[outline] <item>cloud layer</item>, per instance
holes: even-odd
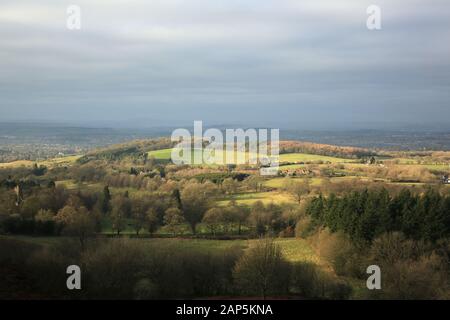
[[[153,125],[185,123],[198,119],[213,123],[233,122],[247,124],[311,126],[374,122],[435,122],[450,118],[450,13],[446,0],[406,0],[376,1],[382,11],[382,31],[369,31],[366,27],[366,8],[374,2],[363,0],[336,1],[332,0],[150,0],[89,0],[17,1],[3,0],[0,5],[0,110],[3,120],[41,120],[149,126]],[[66,28],[66,8],[71,4],[79,5],[82,11],[82,29],[74,32]]]

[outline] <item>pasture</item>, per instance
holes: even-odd
[[[60,157],[37,161],[25,160],[21,160],[5,163],[0,163],[0,168],[13,168],[28,167],[32,167],[36,164],[39,166],[43,166],[53,168],[53,167],[66,166],[73,165],[82,155],[71,155],[69,156]]]
[[[285,154],[281,154],[280,157],[280,161],[281,163],[286,162],[291,162],[295,163],[302,162],[306,163],[309,162],[320,163],[318,162],[329,163],[343,163],[354,162],[354,160],[335,157],[325,156],[312,154],[300,153],[287,153]]]
[[[326,156],[302,153],[290,153],[286,154],[280,154],[280,163],[290,162],[291,163],[341,163],[349,163],[354,162],[354,160],[335,157]],[[216,153],[208,154],[206,150],[203,150],[203,164],[215,164],[228,163],[226,150],[222,151],[214,151]],[[170,160],[171,158],[172,149],[162,149],[148,152],[148,156],[158,160]],[[237,157],[242,157],[247,162],[258,158],[258,153],[242,152],[235,152],[234,157],[233,164],[237,163]],[[192,160],[196,156],[198,157],[202,150],[198,149],[193,149],[191,154]],[[282,168],[291,169],[298,168],[296,164],[291,167],[285,166]],[[219,161],[214,161],[214,159],[219,159]]]
[[[237,203],[239,205],[251,206],[253,204],[258,201],[260,201],[265,204],[276,203],[291,203],[295,201],[287,194],[279,192],[271,192],[252,192],[236,194],[225,198],[218,201],[217,204],[220,206],[226,206],[229,204],[230,200],[234,199]]]
[[[187,251],[200,251],[218,255],[228,248],[239,247],[245,250],[253,246],[258,239],[243,240],[239,239],[235,240],[220,240],[200,239],[178,238],[130,238],[129,241],[135,241],[144,246],[148,246],[150,250],[153,247],[164,248],[180,248]],[[279,245],[287,260],[294,262],[311,262],[319,264],[324,264],[320,258],[313,250],[306,240],[302,239],[288,238],[278,238],[274,241]],[[50,246],[54,246],[68,239],[64,237],[43,237],[21,236],[0,236],[0,241],[3,239],[13,239],[46,247]],[[112,238],[113,242],[117,238]]]

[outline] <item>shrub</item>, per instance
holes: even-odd
[[[311,219],[309,216],[305,216],[297,221],[295,228],[295,236],[301,238],[306,238],[309,236],[314,232],[315,228],[311,221]]]
[[[322,229],[309,238],[319,256],[323,258],[332,265],[335,272],[340,275],[359,277],[365,273],[365,259],[360,249],[354,246],[354,245],[346,235],[340,232],[332,233],[327,229]]]
[[[317,298],[320,294],[319,281],[318,283],[319,276],[319,272],[316,265],[312,263],[306,262],[296,264],[292,267],[291,280],[291,285],[293,292],[299,295],[304,298]]]
[[[88,296],[93,298],[112,299],[131,299],[133,295],[134,284],[136,284],[140,278],[138,273],[143,269],[144,251],[142,245],[132,240],[124,239],[112,239],[114,240],[103,241],[94,247],[89,247],[83,255],[83,261],[85,272],[85,290]]]
[[[371,248],[370,255],[371,263],[380,266],[382,274],[382,290],[374,293],[370,293],[369,296],[374,298],[391,299],[441,299],[448,296],[450,291],[448,272],[448,263],[443,256],[440,256],[430,249],[429,245],[421,241],[408,240],[401,233],[393,233],[389,234],[384,234],[375,240]]]
[[[269,239],[264,239],[257,242],[255,246],[247,251],[236,264],[233,271],[233,278],[240,293],[247,295],[257,295],[265,298],[269,295],[276,295],[288,293],[290,266],[283,256],[279,246],[275,244],[273,240]]]

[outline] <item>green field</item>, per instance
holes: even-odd
[[[193,149],[191,155],[191,163],[194,163],[194,158],[200,156],[202,159],[202,164],[212,164],[210,165],[224,164],[228,163],[226,157],[228,152],[219,150],[214,153],[210,155],[206,150],[203,150],[203,155],[201,149]],[[148,156],[156,159],[157,160],[171,160],[171,154],[173,149],[162,149],[148,152]],[[230,163],[234,164],[237,163],[238,157],[244,157],[246,164],[252,159],[256,159],[258,158],[256,153],[242,152],[234,152],[234,160]],[[207,161],[208,157],[211,159]]]
[[[199,250],[214,253],[221,253],[221,251],[234,247],[238,247],[246,249],[252,246],[257,240],[253,239],[249,240],[220,240],[198,239],[174,238],[131,238],[130,241],[138,241],[144,245],[155,246],[159,248],[170,247],[177,247],[189,251]],[[297,262],[304,261],[313,262],[319,264],[324,264],[314,252],[306,240],[290,238],[280,238],[275,241],[281,248],[287,259],[292,262]],[[2,238],[11,239],[15,239],[26,242],[46,246],[53,246],[67,238],[61,237],[42,237],[20,236],[0,236],[0,241]]]
[[[271,179],[265,181],[264,186],[278,189],[283,188],[285,183],[288,181],[303,181],[308,180],[312,187],[313,186],[320,186],[323,181],[323,178],[315,178],[317,177],[309,178],[292,178],[279,177]]]
[[[62,186],[69,190],[87,190],[95,192],[102,192],[105,185],[101,183],[97,183],[77,182],[71,178],[67,180],[62,180],[56,181],[56,186]],[[141,193],[147,191],[129,187],[113,187],[109,186],[109,189],[112,195],[119,194],[123,194],[126,192],[128,192],[130,196],[136,193]]]
[[[320,184],[321,180],[320,178],[292,178],[278,177],[276,178],[270,179],[264,182],[264,186],[278,189],[283,188],[286,182],[289,181],[303,181],[307,180],[313,185]]]
[[[32,167],[36,162],[31,161],[27,160],[19,160],[17,161],[10,162],[4,163],[0,163],[0,168],[11,168],[28,167]]]
[[[250,240],[211,240],[189,239],[151,239],[145,240],[160,245],[173,245],[188,250],[199,250],[215,252],[237,246],[245,249],[251,247],[257,240],[254,239]],[[275,240],[275,241],[281,248],[286,258],[292,262],[299,262],[303,261],[312,262],[318,264],[324,263],[320,259],[314,252],[307,242],[308,241],[302,239],[280,238]]]
[[[306,168],[306,165],[304,164],[292,164],[288,165],[284,165],[280,166],[280,170],[282,171],[286,171],[299,169]]]
[[[274,203],[284,203],[282,202],[289,203],[294,201],[289,195],[277,192],[252,192],[250,193],[246,193],[238,194],[228,197],[217,202],[221,206],[225,206],[229,204],[229,201],[233,199],[236,200],[237,204],[242,205],[250,206],[259,200],[265,204]]]
[[[352,162],[355,160],[341,158],[310,154],[300,153],[289,153],[285,154],[281,154],[280,157],[280,162],[322,162],[327,163],[325,162],[334,163],[341,163]]]
[[[303,162],[312,162],[335,163],[346,163],[354,161],[350,159],[348,159],[317,155],[301,153],[291,153],[287,154],[280,154],[280,162],[296,162],[294,163]],[[157,160],[171,160],[171,155],[172,149],[162,149],[148,152],[148,156],[156,159]],[[241,152],[236,152],[235,155],[234,163],[238,162],[237,161],[236,157],[241,156],[245,157],[246,161],[252,159],[256,159],[259,155],[256,153],[252,153],[246,152],[243,156]],[[223,159],[223,163],[226,163],[226,151],[217,151],[220,153],[215,154],[219,159]],[[290,166],[283,166],[282,169],[295,169],[299,165],[292,165]],[[192,155],[193,158],[196,154],[202,151],[194,148]]]
[[[68,179],[70,180],[62,180],[56,181],[56,185],[58,186],[62,186],[69,190],[86,189],[92,190],[94,191],[98,191],[102,190],[103,186],[102,184],[98,183],[90,183],[82,182],[78,183],[74,180],[72,179]]]
[[[431,171],[435,170],[436,171],[445,171],[450,172],[450,164],[415,164],[412,166],[419,166],[424,167],[430,170]]]
[[[81,156],[82,155],[70,155],[72,156],[68,156],[56,158],[40,161],[20,160],[6,163],[0,163],[0,168],[10,168],[27,167],[31,167],[35,165],[36,164],[39,166],[54,167],[71,165],[75,163]]]
[[[157,160],[170,160],[171,158],[171,156],[172,148],[168,149],[164,149],[156,150],[148,152],[148,156],[151,157],[155,158]]]

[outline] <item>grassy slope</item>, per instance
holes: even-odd
[[[218,201],[219,206],[224,206],[228,205],[229,201],[233,199],[240,205],[251,205],[256,202],[259,201],[263,202],[264,204],[268,204],[272,202],[276,203],[289,202],[293,202],[293,199],[289,195],[277,192],[252,192],[248,193],[243,193],[230,196]]]
[[[82,156],[79,155],[70,155],[72,156],[68,156],[56,158],[40,161],[20,160],[6,163],[0,163],[0,168],[8,168],[27,167],[31,167],[37,164],[38,166],[42,165],[48,167],[52,167],[70,165],[74,163],[76,163],[74,162]]]
[[[148,152],[148,157],[153,157],[157,160],[170,160],[171,158],[172,149],[160,149],[162,150],[157,150]],[[243,156],[247,161],[249,156],[255,157],[257,155],[253,153],[251,153],[235,152],[235,162],[237,161],[236,158],[238,156]],[[228,154],[224,151],[217,151],[213,156],[218,158],[219,159],[223,159],[222,162],[225,163],[226,161],[226,154]],[[200,149],[194,149],[191,154],[192,157],[197,156],[202,152]],[[206,158],[208,155],[207,151],[203,151],[203,157]]]
[[[237,246],[246,249],[253,245],[258,240],[218,240],[196,239],[166,238],[144,238],[140,239],[131,239],[131,241],[140,241],[144,245],[148,244],[157,245],[162,247],[167,246],[173,246],[180,247],[187,250],[197,250],[220,253],[220,251]],[[320,264],[321,262],[319,257],[314,252],[305,239],[282,238],[275,240],[280,246],[287,259],[292,262],[308,261]],[[42,237],[20,236],[0,236],[0,242],[2,238],[12,238],[23,241],[37,244],[45,246],[50,246],[55,245],[63,239],[62,237]]]
[[[160,150],[156,150],[148,152],[148,155],[149,157],[153,157],[158,160],[167,160],[171,159],[171,153],[172,149],[162,149]]]
[[[235,247],[239,247],[245,250],[251,247],[257,240],[253,239],[249,240],[218,240],[196,239],[168,238],[149,238],[135,239],[129,241],[138,241],[150,249],[155,246],[162,248],[166,247],[168,249],[177,247],[187,251],[199,251],[214,254],[220,254],[225,250]],[[280,247],[286,259],[292,263],[307,262],[313,263],[319,266],[322,270],[335,276],[327,262],[321,259],[314,251],[306,240],[293,238],[279,238],[274,240]],[[0,244],[3,237],[9,239],[13,238],[25,242],[41,245],[45,247],[55,246],[62,241],[64,241],[64,237],[42,237],[20,236],[0,236]],[[344,278],[354,289],[353,299],[357,299],[363,295],[365,288],[365,281],[352,278]]]
[[[351,162],[355,160],[333,157],[312,154],[298,153],[289,153],[287,154],[281,154],[280,157],[280,162],[313,162],[320,161],[334,163],[340,163]]]
[[[280,162],[313,162],[320,161],[334,163],[343,163],[352,162],[353,160],[341,158],[310,154],[300,153],[292,153],[288,154],[280,154]],[[170,160],[171,156],[172,149],[163,149],[159,150],[153,151],[148,152],[148,155],[158,160]],[[246,160],[249,157],[256,157],[257,154],[247,152],[245,154]],[[226,158],[226,152],[219,152],[218,157]],[[193,153],[202,152],[195,149]],[[239,155],[243,153],[236,152],[236,155]]]

